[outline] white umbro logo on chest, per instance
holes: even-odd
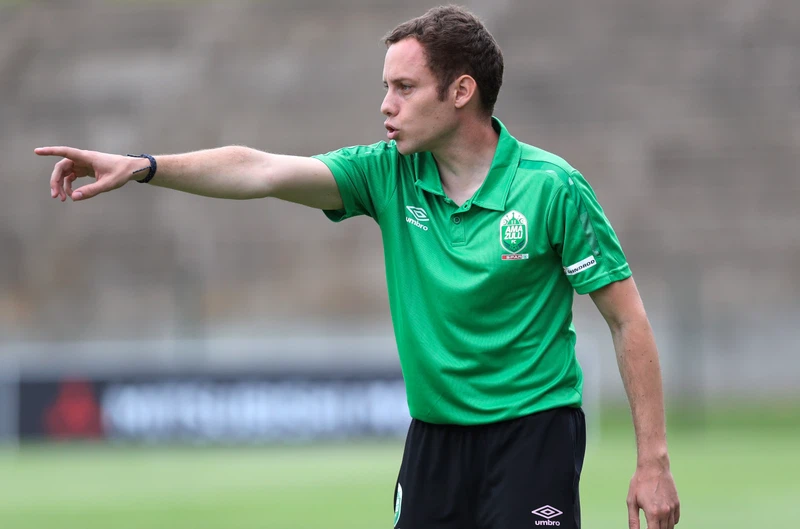
[[[430,220],[425,210],[421,208],[412,206],[406,206],[406,209],[413,215],[415,219],[421,222],[426,222]]]
[[[424,231],[428,231],[429,230],[428,226],[420,223],[425,222],[429,222],[430,220],[425,210],[421,208],[413,206],[406,206],[406,208],[410,213],[413,217],[406,216],[406,222]]]

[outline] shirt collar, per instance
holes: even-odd
[[[520,160],[521,150],[519,143],[507,130],[500,120],[492,117],[492,126],[499,135],[497,148],[487,177],[471,201],[472,204],[487,209],[499,211],[504,211],[507,197]],[[432,164],[432,169],[419,171],[419,175],[415,185],[430,193],[444,196],[443,190],[434,159],[431,153],[427,152],[422,154],[423,158],[422,165]]]

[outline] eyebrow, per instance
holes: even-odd
[[[391,80],[391,84],[414,84],[415,80],[410,78],[402,77],[398,78],[396,78]],[[384,87],[388,87],[389,83],[384,78],[383,83]]]

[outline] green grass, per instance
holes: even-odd
[[[249,448],[112,447],[103,445],[26,446],[19,450],[0,450],[0,529],[312,529],[378,529],[391,527],[393,486],[402,451],[400,443],[365,442],[353,444]],[[738,421],[703,429],[675,429],[670,438],[672,463],[682,502],[681,529],[702,528],[746,529],[800,526],[800,437],[796,428],[786,428],[784,423],[754,428]],[[633,440],[629,427],[614,426],[603,429],[588,449],[582,484],[584,528],[591,529],[622,529],[626,527],[625,495],[634,464]]]

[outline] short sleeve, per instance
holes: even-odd
[[[361,215],[367,215],[378,221],[380,213],[396,190],[397,180],[398,153],[394,143],[380,142],[372,145],[348,147],[313,157],[327,164],[335,179],[343,202],[343,208],[339,210],[324,210],[327,217],[335,222]]]
[[[551,245],[561,258],[564,273],[578,294],[586,294],[614,282],[630,277],[631,273],[620,243],[611,225],[598,202],[594,191],[578,171],[573,171],[568,177],[565,185],[560,185],[556,188],[547,212],[547,227]]]

